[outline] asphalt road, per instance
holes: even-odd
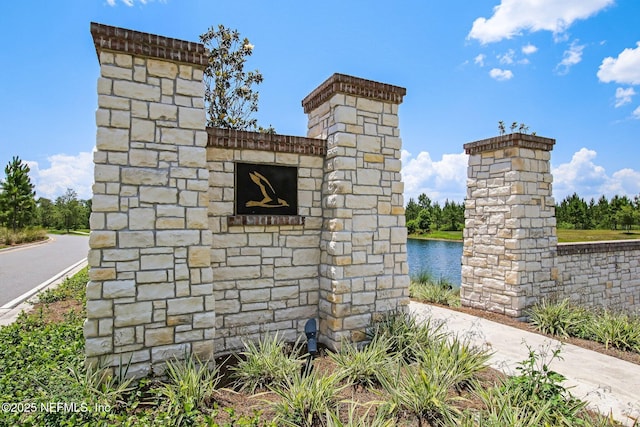
[[[69,267],[87,257],[89,246],[89,236],[67,235],[50,235],[50,241],[47,243],[0,251],[0,307],[55,276]]]

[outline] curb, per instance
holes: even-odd
[[[15,250],[26,248],[34,246],[41,245],[49,243],[54,240],[49,236],[47,236],[47,239],[42,240],[18,245],[10,246],[3,248],[0,249],[0,252],[9,252]]]
[[[67,278],[75,274],[87,265],[87,258],[84,259],[74,264],[27,292],[0,307],[0,326],[4,326],[13,323],[22,311],[29,312],[33,307],[31,303],[36,302],[37,294],[44,290],[56,287]]]

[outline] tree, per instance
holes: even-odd
[[[82,219],[83,209],[77,198],[77,194],[72,188],[67,188],[65,194],[57,198],[55,204],[57,213],[59,216],[59,220],[58,224],[60,228],[66,229],[67,233],[72,229],[76,229],[81,221]]]
[[[418,228],[423,231],[426,232],[431,230],[431,217],[430,212],[426,209],[422,209],[424,210],[421,210],[418,216],[417,221]]]
[[[19,157],[14,156],[5,168],[6,179],[0,184],[0,219],[2,223],[12,228],[14,231],[29,224],[35,212],[35,187],[31,182],[29,175],[30,169],[28,165],[22,162]]]
[[[51,228],[55,225],[55,221],[56,211],[55,206],[51,200],[46,198],[41,197],[37,200],[36,213],[37,220],[37,224],[45,228]]]
[[[632,226],[638,221],[638,215],[637,211],[635,211],[631,205],[624,205],[616,214],[616,222],[622,225],[626,231],[630,231]]]
[[[208,126],[244,130],[257,130],[257,120],[250,116],[258,110],[258,92],[253,90],[252,86],[260,84],[263,80],[262,74],[257,70],[245,72],[244,68],[247,57],[252,55],[253,46],[247,38],[241,39],[238,31],[219,25],[217,30],[213,27],[200,36],[200,40],[209,50],[208,66],[205,70],[205,100],[208,116]],[[263,131],[271,133],[272,128]]]
[[[415,202],[413,198],[410,198],[406,206],[405,211],[405,216],[407,223],[410,221],[417,219],[418,215],[420,211],[420,206]]]

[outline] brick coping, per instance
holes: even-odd
[[[556,141],[554,139],[527,134],[517,133],[512,133],[464,144],[465,153],[471,155],[489,151],[494,151],[505,148],[514,147],[519,147],[547,151],[551,151]]]
[[[243,149],[267,151],[285,153],[302,154],[320,156],[325,156],[326,152],[326,140],[313,138],[275,134],[219,128],[207,127],[208,138],[207,147],[212,147],[234,149]]]
[[[640,250],[640,239],[636,240],[618,240],[608,241],[586,242],[581,242],[577,243],[573,242],[567,243],[559,243],[557,247],[557,254],[560,255],[585,254],[590,253],[598,253],[622,251],[633,250]]]
[[[398,104],[402,103],[404,95],[406,95],[406,88],[373,81],[343,74],[335,73],[301,101],[305,113],[309,113],[331,98],[335,93],[341,93],[394,104]]]
[[[102,24],[91,22],[90,29],[99,60],[101,50],[107,50],[160,59],[206,67],[208,63],[208,53],[204,45],[200,43],[181,40]]]

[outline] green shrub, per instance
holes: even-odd
[[[167,362],[166,371],[169,381],[161,386],[158,391],[159,395],[164,397],[164,408],[176,425],[193,423],[200,415],[200,411],[206,407],[208,402],[212,400],[220,380],[219,367],[210,368],[208,361],[202,362],[196,355],[190,354],[183,360],[176,359]]]
[[[436,345],[446,338],[447,334],[442,331],[443,324],[434,322],[429,318],[420,323],[411,314],[401,311],[393,311],[384,314],[381,318],[373,323],[367,331],[367,335],[371,340],[375,337],[387,338],[390,344],[389,349],[389,354],[399,356],[408,362],[414,362],[418,360],[421,353]]]
[[[536,329],[543,333],[564,337],[575,336],[582,329],[584,324],[589,320],[586,311],[577,307],[570,305],[569,300],[566,299],[559,302],[550,302],[544,300],[537,304],[529,310],[529,321]]]
[[[603,310],[594,316],[588,327],[588,331],[595,341],[602,343],[607,348],[610,346],[625,351],[632,351],[640,353],[640,318],[636,317],[632,317],[625,313],[616,313],[609,310]]]
[[[7,245],[12,245],[28,243],[47,239],[47,231],[40,227],[28,227],[14,231],[8,228],[0,227],[0,246]]]
[[[394,418],[390,411],[390,405],[386,404],[379,406],[376,411],[373,406],[369,406],[363,414],[357,414],[362,411],[358,404],[354,402],[349,402],[346,409],[341,408],[341,411],[331,411],[327,414],[326,421],[326,427],[395,427],[396,423]],[[339,414],[344,414],[346,411],[346,420],[341,420]],[[369,413],[374,409],[374,414]]]
[[[286,378],[282,383],[270,385],[269,389],[278,395],[280,399],[275,405],[276,416],[275,421],[279,425],[310,427],[326,424],[326,418],[336,411],[338,404],[336,395],[345,387],[338,385],[339,381],[338,376],[334,374],[326,376],[319,375],[314,369],[309,372],[298,372],[291,378]]]
[[[491,356],[491,352],[473,345],[467,340],[463,340],[456,336],[436,343],[426,351],[421,354],[418,363],[426,370],[445,372],[451,377],[452,385],[458,388],[469,385],[472,379],[480,372],[485,369]]]
[[[288,349],[283,340],[276,334],[266,334],[257,344],[251,341],[244,342],[245,350],[237,356],[238,362],[236,366],[231,367],[232,376],[235,380],[235,384],[239,389],[253,393],[257,390],[266,388],[271,385],[281,383],[290,378],[301,369],[303,362],[301,351],[302,344],[299,340],[293,347]]]
[[[554,359],[560,359],[560,348],[554,349],[549,356],[549,348],[542,349],[539,354],[529,347],[529,358],[519,363],[516,369],[520,373],[503,381],[502,392],[509,394],[511,402],[514,406],[524,409],[529,416],[533,416],[539,411],[543,413],[542,420],[550,425],[582,425],[582,420],[579,415],[587,403],[574,398],[562,384],[566,378],[548,367]],[[538,408],[544,408],[543,412]]]
[[[46,304],[64,300],[73,299],[82,302],[86,302],[86,286],[89,280],[88,275],[88,267],[86,267],[71,277],[67,277],[58,287],[47,289],[38,295],[38,301]]]
[[[367,345],[359,349],[356,343],[344,342],[338,352],[329,353],[329,358],[334,361],[338,368],[338,376],[345,379],[356,388],[360,386],[363,387],[373,387],[380,384],[383,377],[389,375],[390,365],[393,361],[389,356],[391,343],[389,338],[379,335],[374,337]]]
[[[439,304],[449,306],[460,306],[460,302],[459,289],[454,289],[453,285],[447,280],[442,277],[436,280],[428,271],[423,270],[412,277],[409,288],[409,293],[411,297],[419,301],[423,302]]]
[[[392,377],[383,379],[382,386],[389,395],[389,399],[393,412],[398,415],[407,414],[415,416],[420,427],[425,421],[431,425],[438,425],[443,422],[455,425],[458,410],[453,406],[453,401],[460,399],[449,394],[449,389],[455,385],[455,378],[448,371],[439,369],[435,366],[426,368],[417,364],[409,364],[402,362],[401,366]]]

